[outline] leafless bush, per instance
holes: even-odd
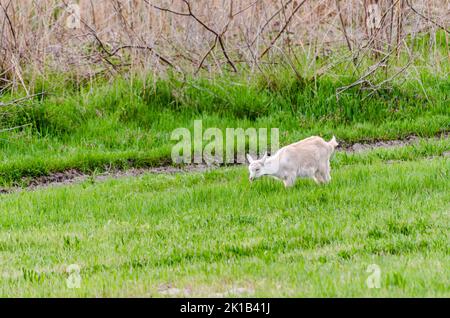
[[[334,49],[346,47],[348,52],[342,54],[342,59],[351,61],[355,69],[360,68],[365,56],[375,56],[377,61],[374,67],[386,67],[390,57],[398,55],[400,51],[411,52],[405,45],[405,36],[428,32],[432,43],[435,39],[437,29],[443,29],[447,37],[450,18],[448,0],[239,0],[41,0],[0,0],[0,90],[16,86],[28,89],[25,78],[29,81],[50,71],[67,72],[83,78],[90,78],[102,73],[113,76],[117,73],[135,71],[158,74],[165,74],[169,69],[177,73],[192,74],[199,72],[217,73],[227,69],[233,72],[238,72],[245,68],[258,72],[279,60],[292,66],[297,76],[304,76],[312,70],[313,76],[318,76],[332,67],[332,63],[317,70],[312,66],[317,56],[326,54]],[[295,61],[303,54],[311,63],[298,71]],[[370,69],[363,69],[360,83],[367,79],[367,73],[372,74]],[[433,52],[433,42],[429,48]]]

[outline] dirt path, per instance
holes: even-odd
[[[65,171],[52,173],[52,174],[35,178],[29,182],[27,188],[18,187],[0,188],[0,193],[9,193],[25,190],[32,190],[52,186],[59,186],[83,182],[89,180],[97,182],[112,178],[134,177],[149,173],[154,174],[170,174],[188,172],[200,172],[220,168],[220,166],[213,165],[209,166],[205,164],[190,164],[181,167],[169,166],[142,168],[133,168],[125,170],[116,170],[106,171],[100,174],[96,175],[87,174],[75,169],[70,169]],[[342,143],[338,146],[337,151],[351,153],[357,153],[380,148],[387,148],[402,147],[419,142],[420,138],[416,136],[409,136],[402,140],[379,141],[373,142],[348,144]],[[446,132],[437,137],[431,139],[450,138],[450,133]],[[446,151],[443,155],[450,156],[450,151]]]
[[[343,143],[337,147],[338,151],[344,151],[349,153],[353,153],[380,148],[389,148],[406,146],[412,144],[417,143],[422,139],[414,135],[411,135],[401,140],[376,141],[375,142],[359,143],[347,144]],[[433,138],[428,138],[424,140],[431,140],[446,139],[450,138],[450,132],[445,132]]]

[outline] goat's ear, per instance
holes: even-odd
[[[250,154],[245,155],[247,156],[247,161],[248,159],[249,163],[252,163],[254,160],[251,156]]]
[[[268,156],[266,151],[264,155],[261,159],[260,159],[262,163],[264,163]]]

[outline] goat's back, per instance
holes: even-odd
[[[284,147],[279,151],[280,161],[283,165],[290,166],[298,166],[298,165],[310,167],[313,166],[321,165],[329,160],[332,153],[334,149],[331,145],[320,137],[316,136],[312,136],[297,142]]]

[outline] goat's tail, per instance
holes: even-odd
[[[338,146],[338,142],[337,142],[335,137],[334,134],[332,138],[329,142],[328,140],[328,144],[332,146],[333,148],[333,150]]]

